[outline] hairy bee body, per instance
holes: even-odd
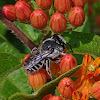
[[[41,45],[40,45],[38,49],[37,48],[33,48],[32,53],[33,54],[29,54],[31,55],[23,62],[23,66],[25,69],[26,70],[30,73],[33,73],[37,71],[45,65],[46,66],[46,70],[52,79],[52,77],[50,71],[50,60],[53,61],[60,61],[60,60],[59,56],[61,55],[65,55],[66,53],[65,54],[64,50],[66,46],[66,41],[59,35],[56,34],[54,35],[50,38],[43,41]]]

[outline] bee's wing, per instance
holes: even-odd
[[[45,52],[45,53],[34,55],[36,56],[32,56],[30,63],[29,61],[29,66],[31,67],[36,65],[41,61],[48,57],[48,55],[52,52]]]

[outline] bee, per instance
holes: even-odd
[[[37,71],[43,67],[44,65],[46,66],[46,70],[49,75],[51,78],[52,80],[52,76],[50,70],[50,61],[52,61],[59,62],[61,57],[59,56],[64,55],[66,55],[65,48],[66,50],[66,44],[67,44],[65,40],[64,40],[62,36],[56,34],[55,33],[52,37],[47,39],[43,41],[39,47],[37,49],[36,47],[32,49],[32,53],[28,56],[26,60],[23,61],[23,66],[26,71],[30,73],[33,73]]]

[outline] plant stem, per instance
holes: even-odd
[[[15,36],[16,34],[16,38],[17,37],[27,46],[32,50],[34,47],[39,47],[27,37],[15,24],[4,17],[0,8],[0,20],[14,33]]]

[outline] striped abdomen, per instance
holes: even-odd
[[[23,65],[26,70],[30,73],[31,73],[35,72],[41,68],[42,68],[43,65],[45,60],[43,59],[42,59],[41,55],[37,55],[35,58],[32,54],[24,63]]]

